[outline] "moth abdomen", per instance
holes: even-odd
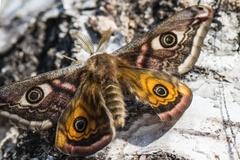
[[[123,127],[125,124],[125,119],[126,115],[125,110],[125,104],[123,99],[123,95],[120,87],[119,84],[115,83],[107,83],[109,84],[104,87],[104,95],[105,103],[107,107],[110,111],[113,117],[114,121],[116,127]]]

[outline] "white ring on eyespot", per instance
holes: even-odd
[[[22,104],[21,105],[20,107],[24,108],[24,106],[28,106],[30,105],[32,106],[37,105],[42,102],[47,95],[52,92],[52,88],[49,84],[45,83],[45,84],[34,86],[36,87],[40,87],[43,91],[44,96],[42,100],[41,101],[35,104],[30,104],[26,99],[26,93],[28,92],[27,90],[19,101],[18,103]]]
[[[161,35],[162,35],[162,34],[158,36],[153,39],[151,43],[151,48],[154,50],[158,50],[162,49],[171,50],[175,49],[177,45],[174,45],[176,46],[170,48],[166,48],[162,46],[159,40]],[[177,44],[182,41],[183,41],[184,35],[185,32],[175,31],[176,30],[172,31],[169,32],[171,32],[175,34],[176,34],[177,38],[177,43],[175,44]]]

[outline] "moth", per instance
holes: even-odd
[[[108,54],[104,52],[94,53],[92,42],[87,38],[75,30],[70,31],[74,40],[86,50],[88,50],[92,55],[83,65],[79,64],[75,64],[68,67],[52,71],[18,82],[0,87],[0,116],[6,118],[19,127],[23,129],[36,131],[48,129],[57,125],[55,144],[60,151],[68,155],[75,156],[85,156],[96,153],[110,143],[114,138],[116,128],[124,126],[126,114],[123,91],[126,90],[130,93],[137,96],[140,100],[150,105],[156,112],[162,121],[167,121],[180,116],[190,105],[192,98],[192,92],[187,86],[172,75],[178,75],[188,72],[194,65],[198,58],[203,41],[211,22],[213,15],[213,10],[209,7],[201,5],[190,7],[178,12],[145,34],[123,47],[119,49],[112,54]],[[111,32],[107,32],[100,41],[97,51],[101,50],[101,45],[111,36]]]

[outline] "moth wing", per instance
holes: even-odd
[[[180,116],[189,106],[191,102],[192,98],[192,93],[190,89],[176,78],[171,76],[164,72],[160,72],[153,70],[128,67],[119,67],[119,78],[123,85],[127,85],[127,88],[129,88],[130,92],[135,94],[143,101],[151,105],[158,115],[162,121],[167,121]]]
[[[106,106],[104,98],[102,94],[101,86],[93,81],[89,78],[85,77],[86,81],[82,81],[75,95],[67,107],[63,112],[59,119],[57,127],[55,144],[57,148],[62,152],[68,155],[75,156],[84,156],[88,155],[93,154],[106,146],[113,138],[115,134],[115,130],[113,117],[109,110]]]
[[[65,108],[70,101],[74,95],[80,83],[80,79],[82,72],[82,65],[73,65],[68,67],[61,69],[49,72],[18,82],[0,87],[0,116],[4,117],[8,119],[13,123],[19,127],[23,129],[32,130],[40,130],[47,129],[51,127],[56,124],[61,113]]]
[[[129,62],[130,64],[139,68],[149,68],[157,70],[163,70],[167,71],[172,74],[182,74],[187,72],[193,67],[197,60],[199,56],[201,47],[204,39],[206,35],[212,19],[213,15],[213,10],[209,7],[200,5],[198,6],[193,6],[185,9],[175,14],[155,27],[145,34],[138,38],[133,40],[132,42],[114,52],[115,54]]]

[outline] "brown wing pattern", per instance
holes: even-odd
[[[149,68],[162,71],[163,70],[167,71],[172,74],[182,74],[187,72],[193,67],[199,56],[201,47],[211,22],[213,15],[213,11],[210,7],[202,6],[192,6],[181,11],[175,14],[174,15],[158,25],[156,27],[132,42],[116,51],[113,53],[128,61],[130,64],[139,68]]]
[[[61,113],[73,97],[76,91],[79,84],[79,76],[81,76],[81,66],[77,65],[72,66],[58,70],[42,74],[38,76],[27,79],[23,81],[4,86],[0,88],[0,115],[9,119],[11,122],[24,129],[37,130],[47,129],[56,124]]]

